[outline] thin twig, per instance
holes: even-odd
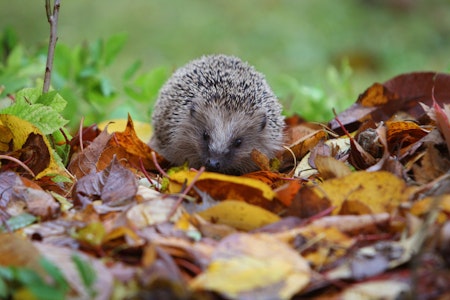
[[[55,0],[52,13],[50,5],[50,0],[46,0],[45,5],[46,9],[47,19],[50,25],[50,36],[47,57],[43,89],[43,93],[48,93],[51,81],[51,74],[53,65],[54,55],[57,39],[57,27],[58,19],[60,4],[60,0]]]
[[[168,215],[167,220],[171,220],[169,219],[173,216],[185,197],[193,187],[194,185],[198,180],[201,174],[204,173],[206,167],[202,166],[194,177],[190,184],[187,187],[179,196],[176,202],[173,206],[171,210]]]
[[[158,162],[156,157],[156,153],[153,151],[151,152],[152,160],[154,164],[157,169],[162,175],[164,177],[170,178],[168,174],[162,169]]]
[[[10,161],[14,162],[19,165],[23,168],[34,178],[36,176],[32,170],[26,165],[21,161],[13,157],[6,155],[0,155],[0,159],[10,160]]]

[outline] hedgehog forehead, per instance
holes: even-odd
[[[206,105],[194,113],[194,119],[200,127],[210,135],[211,141],[211,145],[218,149],[228,147],[235,138],[244,138],[250,135],[256,135],[259,131],[265,115],[264,113],[258,110],[251,113],[243,111],[237,111],[229,110],[219,106]]]

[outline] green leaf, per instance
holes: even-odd
[[[62,112],[66,106],[68,102],[64,99],[63,99],[61,95],[55,91],[51,91],[49,92],[41,95],[36,102],[36,103],[40,103],[44,105],[52,108],[57,112]]]
[[[50,134],[54,132],[65,125],[68,121],[64,119],[61,115],[52,108],[41,104],[35,104],[33,105],[14,105],[6,108],[0,111],[0,113],[14,115],[33,124],[37,127],[46,135]]]
[[[135,74],[137,71],[142,65],[142,61],[141,60],[137,60],[132,64],[130,66],[124,73],[123,76],[123,80],[126,81],[130,80]]]
[[[92,297],[94,292],[93,288],[93,284],[95,283],[96,278],[96,274],[94,270],[89,263],[81,259],[81,257],[77,255],[73,255],[72,259],[80,275],[84,285],[89,291]]]
[[[13,231],[27,226],[35,222],[37,219],[35,216],[27,213],[23,213],[16,216],[14,216],[7,220],[6,222],[10,230]],[[4,231],[5,230],[4,225],[0,226],[0,230]]]
[[[11,52],[7,59],[7,61],[6,65],[11,68],[12,67],[20,67],[22,64],[24,60],[25,51],[22,45],[17,45]]]
[[[1,278],[0,279],[0,299],[7,299],[9,294],[9,290],[7,285],[5,281]]]
[[[150,102],[155,100],[157,96],[161,87],[167,79],[169,75],[168,68],[164,66],[157,68],[153,69],[148,72],[141,75],[135,80],[133,84],[130,84],[125,87],[125,92],[131,97],[135,100],[142,102]]]
[[[69,287],[69,284],[68,284],[66,279],[61,271],[57,266],[47,259],[42,257],[39,261],[40,265],[44,268],[48,275],[50,275],[54,281],[54,282],[58,288],[59,289],[63,291],[68,291]]]
[[[122,49],[128,37],[129,36],[125,33],[120,33],[112,36],[106,41],[104,49],[104,66],[108,66],[113,62],[117,55]]]
[[[42,93],[41,91],[36,88],[24,88],[16,93],[15,97],[16,101],[16,104],[30,104],[34,103],[38,100]]]

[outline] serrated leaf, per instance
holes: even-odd
[[[57,112],[61,113],[66,106],[67,102],[60,94],[55,91],[50,91],[50,92],[43,94],[38,98],[37,102],[50,107],[54,109]]]
[[[17,92],[15,96],[16,103],[17,105],[22,104],[26,104],[35,103],[41,95],[41,91],[39,91],[35,88],[24,88]]]
[[[26,105],[22,105],[18,104],[6,108],[0,111],[1,114],[8,114],[16,116],[33,124],[41,130],[45,135],[50,134],[62,127],[68,123],[59,113],[52,108],[42,104]]]

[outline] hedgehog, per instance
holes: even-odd
[[[234,56],[218,55],[207,55],[192,61],[175,71],[161,89],[152,114],[152,123],[154,133],[150,141],[150,146],[174,165],[180,165],[186,162],[193,168],[205,167],[207,171],[238,175],[259,170],[258,166],[251,158],[252,149],[256,149],[271,159],[282,148],[283,138],[284,118],[281,113],[282,107],[266,81],[264,76],[247,63]]]

